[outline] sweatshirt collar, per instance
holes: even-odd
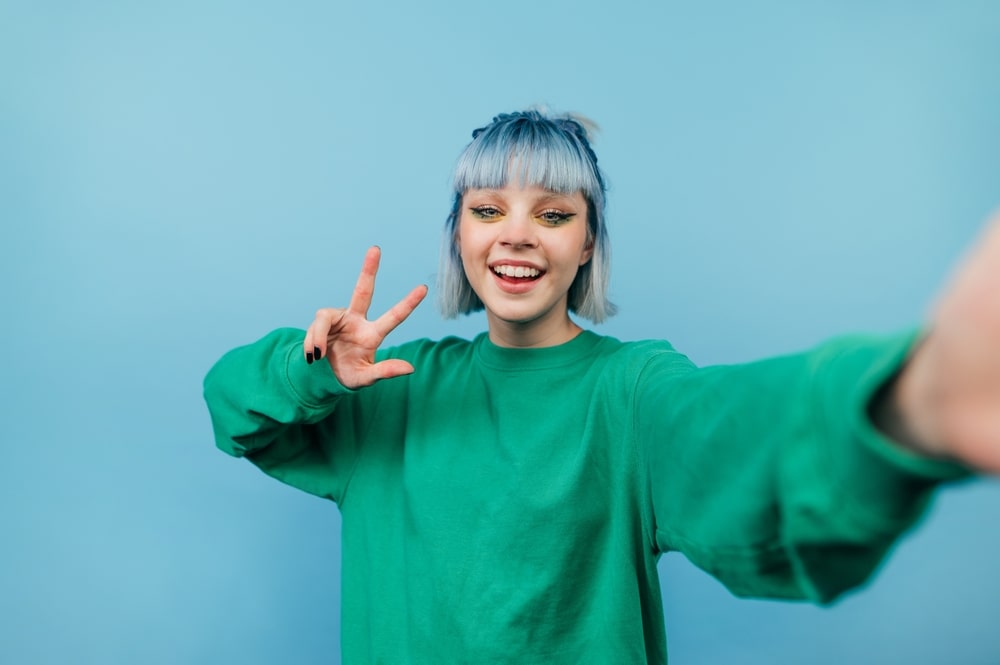
[[[474,341],[477,355],[483,364],[497,369],[513,371],[543,369],[573,364],[585,357],[599,344],[602,337],[590,331],[584,330],[571,340],[559,345],[540,348],[514,348],[498,346],[489,340],[488,333],[484,332],[477,336]]]

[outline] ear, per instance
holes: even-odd
[[[580,266],[582,266],[589,262],[592,259],[594,251],[594,240],[589,238],[583,249],[579,263]]]

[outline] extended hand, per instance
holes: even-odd
[[[916,350],[899,377],[894,398],[911,446],[927,454],[954,459],[981,471],[1000,474],[1000,215],[998,215],[958,270],[935,309],[927,337]]]
[[[314,320],[307,331],[304,343],[304,352],[309,363],[325,357],[336,377],[342,385],[352,389],[370,385],[379,380],[413,373],[414,369],[410,363],[396,358],[375,363],[375,352],[387,335],[413,312],[427,294],[427,287],[423,285],[416,287],[402,300],[373,322],[367,319],[380,259],[380,248],[372,247],[368,251],[348,309],[327,308],[318,310]]]

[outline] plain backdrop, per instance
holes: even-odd
[[[612,294],[622,313],[596,331],[626,339],[667,338],[701,364],[737,362],[803,348],[843,331],[896,331],[919,325],[940,285],[1000,199],[1000,4],[990,1],[613,2],[520,0],[504,2],[63,2],[0,0],[0,433],[0,661],[7,663],[339,663],[340,518],[334,505],[295,491],[214,449],[200,380],[221,353],[284,325],[306,326],[317,307],[345,305],[367,246],[381,244],[384,259],[373,311],[382,311],[417,283],[434,283],[441,226],[450,206],[450,172],[460,149],[494,114],[537,104],[587,114],[602,127],[594,145],[610,182],[609,224],[614,248]],[[681,665],[990,664],[1000,663],[999,487],[995,481],[975,480],[942,491],[924,523],[900,544],[873,583],[830,608],[738,599],[676,554],[660,562],[671,662]],[[482,315],[444,322],[428,301],[388,340],[475,334],[485,326]]]

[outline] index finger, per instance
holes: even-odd
[[[380,260],[380,247],[372,246],[366,253],[362,269],[356,284],[348,309],[355,312],[359,313],[366,318],[373,295],[376,276]]]
[[[429,288],[425,285],[420,285],[412,290],[406,297],[373,322],[378,333],[384,338],[413,312],[427,294]]]

